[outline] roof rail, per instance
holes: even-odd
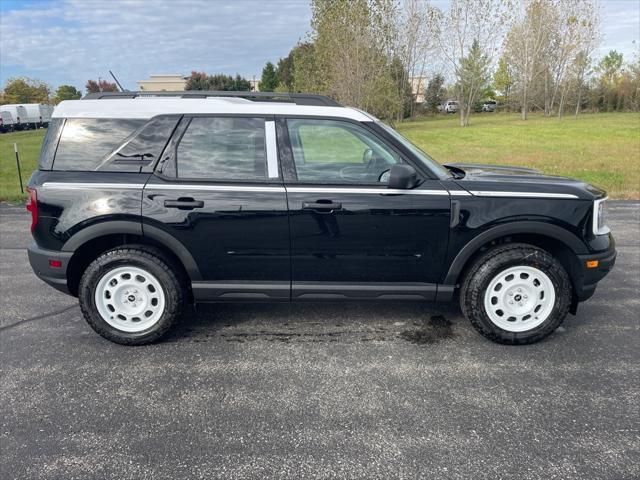
[[[228,97],[244,98],[252,101],[273,102],[286,102],[293,103],[297,105],[316,106],[330,106],[341,107],[342,105],[329,97],[321,95],[299,93],[277,92],[226,91],[207,91],[192,90],[188,91],[176,91],[172,92],[164,91],[155,92],[149,91],[135,91],[91,93],[84,96],[83,99],[122,99],[164,97],[193,98]]]

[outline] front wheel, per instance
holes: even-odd
[[[79,298],[81,309],[86,320],[95,331],[105,338],[116,343],[127,345],[143,345],[157,340],[164,336],[181,313],[185,295],[183,285],[178,274],[160,254],[142,249],[125,247],[116,249],[102,254],[88,266],[80,281],[79,290]]]
[[[460,294],[460,302],[463,313],[481,334],[495,342],[515,345],[533,343],[542,339],[551,334],[563,321],[569,310],[572,297],[572,288],[569,277],[560,263],[547,252],[527,244],[509,244],[492,249],[479,258],[471,268],[463,281]]]

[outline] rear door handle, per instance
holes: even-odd
[[[318,201],[316,202],[303,202],[302,207],[305,210],[312,210],[316,211],[320,213],[331,213],[334,211],[342,209],[342,203],[336,203],[329,201]]]
[[[176,208],[182,210],[191,210],[196,208],[200,208],[204,207],[204,201],[196,200],[190,197],[183,197],[173,200],[165,200],[163,205],[167,208]]]

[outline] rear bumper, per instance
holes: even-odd
[[[617,252],[614,247],[604,252],[597,254],[579,255],[578,258],[580,262],[582,270],[581,280],[580,284],[575,286],[578,301],[584,301],[591,297],[594,293],[598,282],[604,278],[614,267],[617,255]],[[598,266],[595,268],[587,268],[587,261],[598,261]]]
[[[67,267],[70,259],[73,253],[48,250],[39,247],[34,243],[28,247],[28,255],[30,264],[35,274],[42,280],[56,289],[66,294],[70,294],[67,283]],[[61,262],[59,267],[51,266],[51,262]]]

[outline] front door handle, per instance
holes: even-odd
[[[342,203],[335,203],[331,201],[326,201],[320,200],[316,202],[303,202],[302,206],[303,210],[313,210],[319,213],[331,213],[337,210],[342,210]]]
[[[182,197],[177,199],[171,200],[165,200],[163,205],[167,208],[176,208],[182,210],[191,210],[196,208],[200,208],[204,207],[204,201],[196,200],[190,197]]]

